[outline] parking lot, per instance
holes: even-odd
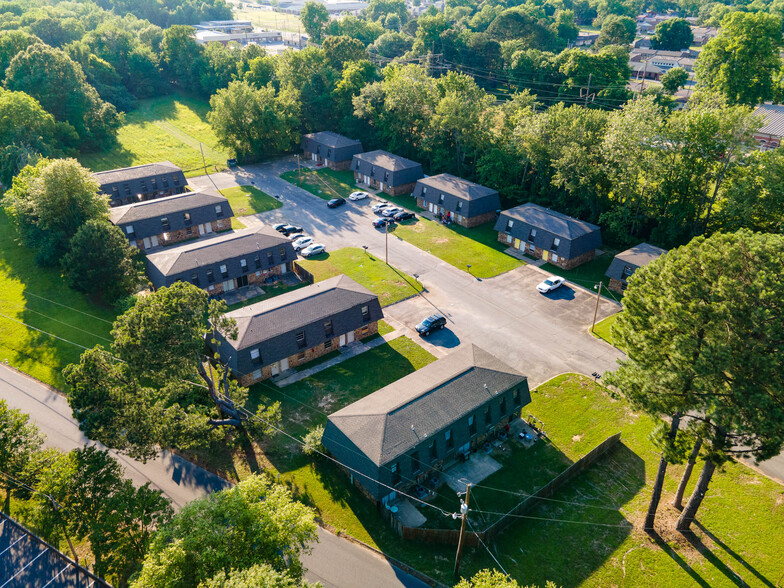
[[[424,346],[437,355],[443,355],[463,343],[472,342],[484,348],[528,376],[532,387],[560,373],[574,371],[588,374],[613,369],[622,353],[587,333],[593,319],[596,297],[593,293],[568,283],[549,295],[538,294],[536,287],[548,274],[532,266],[524,266],[493,278],[480,280],[389,234],[371,225],[376,216],[370,208],[377,200],[373,198],[347,204],[335,209],[328,208],[325,201],[279,178],[280,173],[296,168],[296,162],[284,160],[245,168],[212,176],[191,178],[192,186],[208,186],[213,181],[220,188],[251,183],[268,194],[281,198],[284,207],[243,219],[247,226],[290,222],[301,226],[329,251],[344,247],[367,247],[371,254],[384,258],[387,251],[390,264],[419,279],[426,289],[422,294],[385,308],[385,313],[395,325],[411,329],[425,316],[438,312],[447,317],[447,327],[424,340]],[[602,298],[599,305],[598,320],[618,311],[618,306]]]

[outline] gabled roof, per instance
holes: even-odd
[[[326,146],[334,148],[347,147],[361,145],[360,141],[352,139],[330,131],[322,131],[304,135],[303,139],[307,138]]]
[[[341,275],[229,312],[226,316],[237,320],[237,339],[228,341],[235,349],[243,349],[274,337],[283,333],[289,332],[322,319],[326,319],[340,312],[377,299],[376,295],[347,276]]]
[[[757,107],[753,113],[753,115],[762,117],[764,120],[764,126],[757,132],[784,138],[784,105],[768,104],[762,104]]]
[[[353,155],[357,159],[390,171],[398,171],[410,168],[421,167],[421,164],[383,150],[382,149]]]
[[[182,173],[181,169],[169,161],[153,163],[93,173],[93,177],[102,185],[128,181],[141,178],[145,178],[168,173]]]
[[[596,225],[583,221],[530,202],[502,212],[501,216],[524,222],[534,227],[543,229],[555,235],[572,240],[601,229]],[[497,227],[501,224],[500,218]]]
[[[206,188],[195,191],[147,201],[117,207],[110,209],[110,219],[113,224],[125,224],[153,218],[157,218],[171,214],[195,209],[199,207],[220,204],[223,208],[223,213],[227,218],[233,216],[231,209],[226,198],[213,189]]]
[[[497,392],[504,391],[526,381],[526,377],[484,350],[469,344],[442,358],[330,415],[329,420],[375,464],[382,465],[411,449],[494,397]]]
[[[624,270],[626,266],[631,266],[633,270],[646,265],[661,256],[667,253],[667,250],[646,243],[642,243],[616,255],[604,275],[620,280],[625,280]]]
[[[421,185],[448,193],[461,199],[469,201],[491,196],[498,195],[497,191],[485,186],[480,185],[450,174],[444,173],[423,178],[417,181]]]
[[[155,266],[163,275],[173,275],[207,265],[217,263],[227,259],[282,245],[291,245],[291,241],[287,238],[272,230],[265,227],[255,230],[243,230],[230,233],[226,235],[208,239],[201,239],[191,243],[148,254],[147,260]]]

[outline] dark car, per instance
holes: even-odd
[[[328,201],[327,206],[330,208],[336,208],[338,207],[346,204],[346,200],[343,198],[338,197],[340,198],[334,198]]]
[[[372,224],[376,228],[382,228],[388,225],[394,224],[394,221],[392,219],[388,218],[381,217],[374,220]]]
[[[434,331],[442,329],[446,324],[446,320],[444,316],[438,314],[434,314],[425,319],[414,328],[423,337],[427,336]]]
[[[407,211],[396,213],[393,217],[394,221],[399,222],[411,219],[416,217],[413,212]]]
[[[299,226],[293,225],[287,225],[283,227],[278,231],[287,236],[291,235],[295,233],[299,233],[303,232],[303,228]]]
[[[238,167],[238,163],[237,159],[233,158],[231,158],[227,160],[227,164],[229,168],[234,168]]]

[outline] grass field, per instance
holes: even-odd
[[[297,15],[275,12],[266,8],[254,9],[241,9],[233,8],[234,19],[249,20],[257,27],[294,32],[305,32],[302,28],[301,23]]]
[[[292,171],[283,173],[280,177],[292,184],[299,186],[301,177],[301,188],[325,200],[329,200],[336,197],[346,198],[357,189],[353,182],[353,173],[342,171],[335,171],[328,168],[322,168],[318,170],[312,170],[303,166],[300,171]]]
[[[252,186],[244,185],[236,187],[220,190],[220,193],[226,197],[236,217],[260,213],[279,208],[283,206],[282,202],[258,189]]]
[[[341,274],[345,274],[377,295],[382,306],[386,306],[407,298],[421,291],[423,286],[412,277],[385,263],[380,259],[359,248],[344,248],[328,253],[323,259],[303,260],[297,261],[300,265],[314,276],[316,282]]]
[[[65,385],[60,372],[67,364],[78,361],[83,348],[101,344],[108,346],[111,323],[116,315],[112,310],[95,306],[80,293],[69,289],[57,269],[39,268],[35,263],[33,251],[16,243],[17,232],[1,209],[0,212],[0,359],[50,385],[63,389]]]
[[[614,314],[596,323],[593,333],[596,337],[604,340],[608,343],[615,346],[616,344],[611,332],[612,326],[617,318],[618,314]]]
[[[226,159],[234,156],[219,145],[206,117],[210,107],[207,102],[181,95],[172,95],[139,101],[135,109],[127,113],[125,124],[119,129],[117,145],[107,151],[85,154],[79,157],[80,162],[94,171],[99,171],[167,160],[182,168],[187,176],[204,174],[201,148],[209,171],[215,171],[225,168]]]

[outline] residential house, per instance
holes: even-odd
[[[410,194],[413,190],[417,181],[424,176],[421,164],[409,160],[382,150],[373,151],[354,155],[351,165],[357,183],[366,184],[371,188],[380,190],[390,195]]]
[[[578,36],[573,43],[573,47],[588,47],[594,44],[598,40],[599,34],[586,31],[579,31]]]
[[[690,26],[693,34],[693,46],[703,46],[718,35],[718,29],[714,27],[706,27]]]
[[[467,344],[456,351],[329,415],[322,442],[335,459],[353,470],[347,470],[354,484],[372,499],[385,504],[395,499],[397,491],[403,491],[429,478],[434,470],[439,471],[495,437],[531,400],[526,377],[497,358],[472,344]]]
[[[658,247],[646,243],[642,243],[616,255],[610,265],[605,274],[610,278],[609,288],[617,292],[621,293],[626,289],[628,277],[632,275],[635,270],[646,265],[655,259],[667,253],[667,251]]]
[[[301,144],[305,157],[318,164],[322,164],[334,170],[346,170],[350,168],[353,156],[363,151],[361,142],[330,131],[322,131],[303,135]]]
[[[146,249],[160,245],[168,245],[215,232],[230,230],[233,212],[227,199],[216,191],[209,189],[203,189],[134,204],[115,207],[110,210],[110,218],[112,223],[120,227],[132,245],[141,249]]]
[[[416,198],[418,206],[436,214],[442,215],[465,227],[474,227],[494,220],[500,208],[500,197],[496,190],[477,184],[449,174],[441,174],[433,176],[426,177],[417,181],[412,195]]]
[[[638,69],[642,71],[646,62],[649,69],[658,68],[663,73],[665,73],[674,67],[680,67],[689,72],[693,72],[698,53],[690,49],[675,51],[656,50],[639,47],[631,50],[629,59],[631,68],[636,69],[633,64],[638,63],[644,65]]]
[[[601,232],[598,226],[543,207],[532,203],[527,203],[502,212],[495,226],[499,241],[536,258],[540,258],[564,269],[571,269],[594,258],[596,249],[601,246]]]
[[[213,348],[236,376],[242,385],[247,385],[270,377],[313,360],[332,351],[378,332],[378,322],[383,316],[377,296],[345,275],[341,275],[229,312],[226,316],[237,321],[237,336],[234,340],[218,332]]]
[[[778,148],[781,144],[784,133],[784,105],[770,104],[762,104],[756,108],[753,115],[763,118],[764,124],[758,131],[754,133],[754,138],[761,150],[765,150]]]
[[[187,184],[185,177],[181,169],[169,161],[155,163],[94,173],[93,177],[99,182],[101,192],[109,196],[109,206],[118,206],[183,193]]]
[[[297,256],[289,239],[267,228],[255,230],[247,229],[208,239],[204,239],[155,252],[147,255],[147,274],[155,288],[169,286],[178,281],[188,281],[204,289],[214,296],[255,283],[261,283],[267,279],[291,271]]]

